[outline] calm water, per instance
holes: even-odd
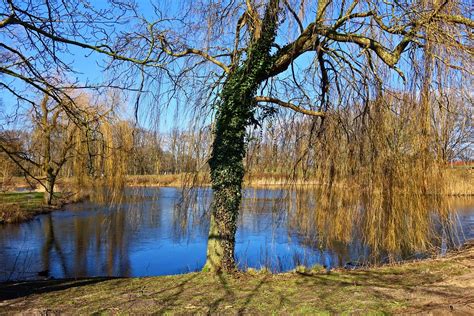
[[[180,190],[173,188],[140,189],[140,201],[129,202],[119,207],[105,207],[87,203],[67,206],[66,210],[39,216],[28,223],[0,226],[0,280],[28,279],[45,277],[128,276],[150,276],[183,273],[200,269],[205,263],[208,221],[204,211],[210,203],[210,190],[202,190],[194,203],[182,206]],[[278,190],[246,190],[236,239],[236,255],[241,268],[266,266],[275,271],[289,270],[300,264],[310,265],[321,264],[328,267],[343,266],[349,262],[365,261],[369,250],[356,240],[348,245],[342,243],[329,249],[320,248],[317,242],[308,242],[308,238],[289,226],[288,213],[279,198],[285,192]],[[454,217],[458,230],[456,234],[459,241],[474,238],[474,209],[473,205],[458,209]]]

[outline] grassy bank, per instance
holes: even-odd
[[[28,192],[24,193],[12,192],[5,193],[0,193],[0,223],[13,223],[20,222],[31,219],[35,215],[57,209],[66,203],[72,202],[71,198],[56,200],[57,205],[52,207],[45,206],[43,203],[43,192]],[[127,185],[134,187],[182,187],[184,184],[198,186],[210,186],[209,175],[205,173],[195,174],[183,174],[127,176]],[[445,192],[447,196],[458,196],[470,197],[474,196],[474,170],[469,168],[448,168],[446,175],[446,190]],[[244,180],[244,186],[255,188],[283,188],[291,185],[295,185],[303,187],[315,187],[319,184],[314,180],[310,180],[296,183],[289,180],[282,174],[261,173],[247,175]],[[24,178],[11,178],[11,190],[27,187]],[[69,189],[73,186],[71,179],[60,179],[58,182],[58,191],[65,187]],[[74,201],[82,199],[77,194],[72,197]]]
[[[40,192],[32,192],[18,193],[0,193],[0,223],[12,223],[24,221],[30,219],[36,215],[45,211],[46,211],[43,205],[43,197],[44,193]]]
[[[270,274],[262,272],[237,274],[232,276],[195,273],[173,276],[142,278],[119,278],[115,279],[97,278],[78,280],[56,280],[0,284],[0,313],[14,313],[23,312],[39,314],[58,313],[150,313],[222,313],[227,314],[246,313],[255,314],[288,313],[349,312],[365,314],[371,312],[390,313],[425,312],[443,314],[450,312],[468,314],[474,312],[474,248],[471,244],[463,250],[443,258],[356,271],[307,272],[301,273]]]
[[[192,174],[182,173],[178,174],[140,175],[133,175],[127,176],[127,185],[139,187],[141,186],[160,187],[180,187],[184,185],[207,186],[211,186],[209,175],[206,173]],[[258,174],[247,174],[244,178],[244,186],[247,187],[261,188],[268,187],[286,187],[292,185],[313,186],[319,184],[314,180],[300,181],[296,182],[290,179],[286,176],[282,174],[264,173]]]
[[[129,186],[140,187],[144,186],[153,187],[180,187],[186,184],[188,185],[193,184],[197,186],[210,186],[210,179],[208,173],[203,172],[196,174],[189,173],[169,174],[145,175],[128,175],[125,180]],[[282,173],[259,172],[259,173],[252,172],[247,174],[244,179],[244,186],[249,187],[261,188],[268,187],[285,187],[290,185],[313,186],[317,186],[318,182],[313,179],[294,181],[286,175]],[[454,168],[450,167],[446,169],[446,195],[463,196],[474,195],[474,169],[470,168]],[[24,178],[15,177],[10,180],[10,185],[6,188],[11,191],[20,188],[29,188],[28,183],[25,182]],[[73,179],[63,178],[58,180],[57,186],[59,191],[64,187],[69,189],[74,186]]]
[[[62,199],[58,199],[56,205],[49,206],[44,204],[44,192],[8,192],[6,193],[0,193],[0,224],[5,223],[18,223],[32,219],[36,215],[49,212],[60,208],[65,203]]]

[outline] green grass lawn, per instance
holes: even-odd
[[[40,192],[16,192],[12,193],[11,192],[7,193],[0,193],[0,223],[5,222],[10,223],[14,222],[18,222],[29,219],[40,212],[44,211],[44,206],[43,201],[44,193]]]
[[[44,194],[43,192],[17,192],[11,193],[0,193],[0,204],[14,203],[18,204],[22,207],[41,206],[43,202]]]

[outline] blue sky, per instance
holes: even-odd
[[[74,69],[81,73],[72,75],[85,83],[87,79],[92,82],[99,82],[107,75],[98,64],[104,62],[104,56],[78,47],[69,46],[70,54],[65,54],[61,56],[65,61],[72,63]],[[190,118],[189,114],[185,112],[183,107],[178,107],[175,100],[173,100],[167,110],[160,113],[160,121],[157,125],[159,131],[164,132],[168,131],[174,127],[186,128]],[[151,98],[145,96],[141,98],[141,103],[139,109],[139,122],[146,127],[152,127],[152,123],[157,116],[156,109]],[[178,1],[166,0],[154,1],[163,9],[165,14],[170,15],[181,13],[180,3],[187,3]],[[131,93],[126,101],[125,109],[121,114],[122,118],[132,118],[134,113],[133,109],[136,98],[135,94]],[[140,8],[140,13],[146,16],[146,18],[152,20],[156,18],[149,0],[138,1]],[[7,111],[11,111],[14,107],[16,100],[10,95],[2,91],[0,97],[2,100],[3,106]],[[306,54],[297,60],[295,66],[310,64],[313,60],[313,54]],[[392,71],[390,75],[393,87],[399,87],[403,84],[400,78]],[[99,0],[90,0],[95,7],[105,7],[107,2]],[[188,39],[192,42],[200,39],[194,38],[195,34],[190,34]],[[283,45],[286,41],[281,36],[278,41]],[[402,61],[400,66],[402,69],[407,66]],[[229,26],[233,31],[234,26],[230,25]],[[140,78],[136,78],[138,83]],[[348,47],[343,44],[342,47]]]

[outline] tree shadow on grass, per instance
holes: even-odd
[[[267,282],[268,282],[268,275],[265,275],[257,284],[254,288],[247,296],[243,304],[238,311],[237,314],[241,315],[245,313],[252,300],[257,296],[259,291],[263,285]],[[281,298],[280,303],[282,300]],[[285,299],[287,298],[282,298]]]
[[[353,290],[355,294],[357,292],[365,293],[368,299],[372,298],[381,303],[377,303],[378,308],[384,308],[382,302],[397,302],[405,304],[412,309],[420,312],[437,308],[443,308],[443,311],[449,311],[448,307],[452,308],[451,303],[455,303],[466,304],[473,301],[474,295],[470,294],[470,290],[458,284],[441,284],[448,276],[444,275],[442,271],[434,271],[433,274],[422,274],[417,270],[403,272],[403,271],[376,271],[361,271],[350,273],[336,274],[334,279],[329,275],[321,275],[299,274],[301,278],[298,286],[302,288],[316,288],[321,286],[328,287]],[[414,297],[418,299],[418,302],[413,301]]]
[[[222,303],[231,301],[235,298],[235,294],[231,287],[229,285],[228,281],[225,276],[221,273],[217,273],[216,276],[220,285],[224,291],[226,293],[225,294],[218,298],[208,305],[208,314],[216,313],[217,312],[219,307]]]
[[[438,283],[448,277],[443,275],[443,270],[434,270],[430,273],[421,273],[422,269],[416,269],[407,271],[379,270],[337,272],[326,274],[298,273],[294,275],[287,274],[276,278],[271,275],[251,275],[243,273],[229,274],[195,273],[174,278],[159,279],[151,278],[129,283],[120,281],[116,285],[112,283],[107,285],[107,295],[111,300],[102,302],[104,295],[94,301],[81,302],[73,308],[99,309],[101,313],[113,310],[137,310],[153,311],[159,314],[176,311],[187,313],[207,313],[211,314],[226,313],[246,314],[262,310],[262,303],[267,308],[278,311],[289,311],[299,308],[311,310],[323,310],[336,313],[349,309],[358,312],[373,310],[390,311],[408,308],[418,311],[437,309],[448,312],[450,308],[459,308],[454,303],[464,304],[472,301],[472,295],[460,285]],[[0,301],[25,297],[32,294],[40,294],[95,284],[112,278],[90,278],[79,280],[58,280],[0,283]],[[415,297],[420,299],[415,302],[411,299]]]
[[[191,274],[189,278],[187,278],[181,282],[171,287],[168,287],[147,295],[152,297],[158,294],[170,291],[173,292],[168,295],[160,299],[160,309],[154,313],[160,314],[164,314],[168,310],[172,310],[172,309],[186,290],[187,286],[192,287],[192,282],[198,275],[196,272],[195,274]]]
[[[0,283],[0,301],[15,299],[28,296],[34,294],[42,294],[77,287],[95,284],[117,278],[105,277],[96,277],[98,278],[76,279],[45,280],[41,281],[30,281],[10,282]]]

